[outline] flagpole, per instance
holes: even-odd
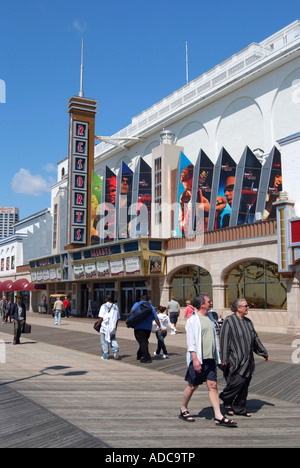
[[[82,37],[82,41],[81,56],[81,62],[80,79],[80,87],[79,96],[82,97],[84,96],[83,89],[83,39]]]
[[[188,45],[186,40],[186,83],[187,85],[189,81],[188,74]]]

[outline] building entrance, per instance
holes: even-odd
[[[141,299],[142,295],[148,294],[145,282],[141,281],[142,282],[127,282],[121,283],[121,303],[119,304],[120,308],[120,312],[122,316],[127,316],[132,308],[133,304]]]
[[[113,303],[115,299],[115,290],[114,283],[95,283],[94,287],[93,302],[99,306],[99,310],[101,305],[105,302],[105,298],[107,295],[111,295]]]

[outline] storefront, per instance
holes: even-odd
[[[94,316],[109,293],[119,305],[122,316],[126,316],[133,305],[143,294],[147,294],[155,305],[159,305],[160,292],[159,283],[165,274],[165,240],[156,239],[143,239],[129,240],[94,248],[90,247],[69,251],[67,259],[66,254],[39,259],[31,260],[30,265],[31,277],[32,281],[46,283],[48,294],[62,293],[70,297],[73,315]]]

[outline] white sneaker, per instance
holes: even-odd
[[[155,351],[153,354],[156,358],[157,357],[160,355],[156,354],[156,353]]]
[[[162,357],[164,359],[168,358],[168,355],[163,354]]]
[[[119,351],[115,351],[113,355],[113,356],[116,361],[119,357]]]

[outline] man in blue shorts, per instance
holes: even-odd
[[[213,316],[208,311],[210,307],[210,299],[207,293],[197,295],[194,301],[195,311],[192,316],[188,318],[186,326],[187,346],[187,362],[188,368],[185,379],[189,383],[184,392],[182,404],[179,417],[187,422],[194,422],[195,420],[190,414],[188,410],[188,404],[194,392],[205,381],[209,392],[209,397],[213,408],[215,424],[219,426],[230,427],[237,427],[235,422],[224,417],[221,412],[217,386],[217,366],[220,362],[218,343],[215,329]]]

